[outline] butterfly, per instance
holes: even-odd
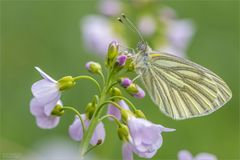
[[[221,78],[211,71],[204,67],[188,60],[173,55],[152,50],[143,39],[139,31],[125,15],[121,15],[131,28],[137,32],[141,39],[137,46],[137,50],[132,57],[135,68],[135,71],[139,76],[152,100],[160,109],[165,115],[177,120],[187,119],[207,115],[215,111],[221,107],[231,99],[232,93],[228,86]],[[118,20],[123,23],[122,19]]]

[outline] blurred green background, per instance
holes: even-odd
[[[39,74],[34,70],[34,66],[39,66],[48,73],[57,79],[66,75],[72,75],[87,74],[84,68],[85,62],[90,60],[101,61],[102,58],[85,50],[82,42],[80,30],[80,18],[89,14],[96,13],[96,9],[97,1],[21,1],[1,1],[1,110],[0,153],[3,160],[5,155],[10,155],[15,153],[16,159],[32,152],[37,152],[38,143],[44,141],[58,137],[68,143],[78,147],[78,143],[71,140],[68,136],[68,127],[72,122],[73,118],[73,114],[69,113],[62,117],[60,125],[56,128],[51,130],[44,130],[37,128],[34,117],[29,113],[29,102],[31,98],[31,85],[40,78]],[[165,159],[177,159],[177,152],[182,149],[187,149],[194,154],[201,152],[207,152],[215,154],[219,159],[226,160],[235,160],[240,159],[239,154],[239,95],[239,1],[217,1],[213,0],[207,1],[202,1],[156,1],[174,8],[180,17],[189,18],[193,20],[197,27],[197,31],[187,54],[190,59],[212,70],[225,80],[232,90],[233,94],[233,99],[221,109],[209,116],[183,121],[174,121],[160,113],[157,107],[150,101],[149,97],[137,101],[133,100],[138,106],[140,106],[150,120],[156,123],[159,123],[167,127],[176,128],[176,132],[163,134],[164,142],[162,147],[154,158],[154,160]],[[102,146],[95,149],[92,153],[100,159],[121,159],[121,143],[114,131],[116,126],[112,123],[106,121],[105,125],[107,137],[105,142]],[[83,111],[84,106],[92,99],[92,96],[96,91],[91,82],[83,81],[70,91],[64,93],[63,100],[65,104],[77,106]]]

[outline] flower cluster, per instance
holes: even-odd
[[[109,20],[109,16],[115,18],[124,12],[127,12],[130,17],[135,17],[134,21],[137,23],[137,26],[145,38],[151,42],[150,45],[157,50],[167,52],[176,55],[180,57],[186,57],[185,53],[190,42],[195,32],[195,28],[193,22],[188,19],[178,19],[175,10],[167,6],[164,6],[161,2],[140,0],[136,1],[132,0],[128,3],[124,3],[119,0],[100,0],[98,4],[99,15],[89,15],[85,17],[81,20],[81,30],[83,37],[84,42],[87,49],[93,51],[94,53],[105,54],[107,49],[106,46],[114,39],[118,40],[122,44],[133,44],[136,40],[136,39],[123,34],[128,32],[120,27],[114,22]],[[152,8],[149,12],[148,8]]]
[[[91,75],[99,75],[102,79],[102,85],[90,75],[82,75],[74,77],[70,76],[66,76],[56,81],[36,66],[36,70],[39,72],[43,79],[36,82],[32,85],[32,90],[33,98],[30,103],[30,110],[32,114],[36,119],[36,122],[39,127],[45,129],[50,129],[57,126],[61,117],[65,114],[65,111],[71,111],[74,113],[73,122],[69,127],[69,135],[73,140],[81,142],[81,156],[83,156],[89,151],[105,142],[105,134],[106,136],[103,120],[108,119],[117,124],[117,132],[119,139],[123,142],[122,151],[124,160],[133,160],[133,152],[140,157],[147,158],[153,157],[161,146],[163,141],[161,132],[171,132],[176,129],[167,128],[159,124],[155,124],[148,120],[142,111],[138,109],[129,99],[123,96],[125,92],[135,98],[140,99],[145,98],[145,92],[135,81],[136,78],[132,79],[126,76],[133,71],[132,68],[134,67],[131,59],[126,53],[119,50],[119,44],[114,41],[109,45],[105,63],[107,74],[105,75],[103,71],[103,67],[97,62],[89,61],[85,66]],[[63,104],[60,99],[63,92],[70,89],[76,85],[80,79],[87,79],[93,82],[97,86],[98,94],[94,95],[92,100],[86,105],[85,109],[82,107],[83,112],[71,106]],[[107,111],[103,111],[105,107],[107,107]]]

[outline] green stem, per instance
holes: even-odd
[[[99,84],[95,79],[90,76],[83,75],[81,76],[74,77],[75,82],[76,80],[85,79],[91,80],[93,82],[97,85],[99,93],[101,93],[101,88]]]
[[[115,122],[116,122],[118,126],[121,126],[121,124],[119,120],[114,116],[109,114],[108,114],[104,116],[99,119],[99,121],[102,121],[107,118],[113,118]]]
[[[114,82],[109,86],[108,91],[115,85],[119,83],[116,81]]]
[[[81,122],[83,130],[83,133],[85,133],[86,129],[86,127],[80,113],[74,108],[69,106],[65,106],[61,109],[65,110],[69,110],[74,112],[79,118]]]
[[[120,110],[123,108],[118,104],[116,102],[110,101],[105,101],[104,104],[103,102],[101,106],[100,104],[99,110],[103,109],[101,108],[103,107],[107,104],[109,104],[109,103],[114,105],[114,106]],[[96,112],[98,112],[97,110]]]
[[[101,72],[98,73],[101,75],[103,81],[103,85],[105,85],[106,81],[105,83],[105,78],[103,73]]]
[[[123,100],[126,101],[126,102],[133,110],[134,111],[138,110],[136,108],[130,100],[125,97],[121,96],[114,96],[110,98],[110,100],[113,99],[118,98]]]
[[[89,143],[91,139],[95,129],[99,121],[98,122],[99,117],[101,114],[102,109],[105,104],[108,104],[105,102],[106,97],[108,93],[108,89],[112,82],[111,83],[111,79],[113,75],[113,70],[111,69],[110,68],[108,74],[107,79],[103,88],[101,91],[99,98],[99,102],[97,106],[96,110],[93,115],[89,126],[86,132],[83,136],[83,138],[81,142],[80,149],[81,149],[80,154],[82,158],[87,152],[88,150]]]

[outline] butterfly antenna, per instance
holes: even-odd
[[[126,24],[130,29],[136,33],[137,33],[137,34],[142,42],[145,42],[143,37],[140,32],[137,28],[136,26],[135,28],[135,26],[130,19],[126,17],[126,15],[122,13],[121,15],[122,17],[121,19],[119,16],[118,21],[122,23],[122,24]]]

